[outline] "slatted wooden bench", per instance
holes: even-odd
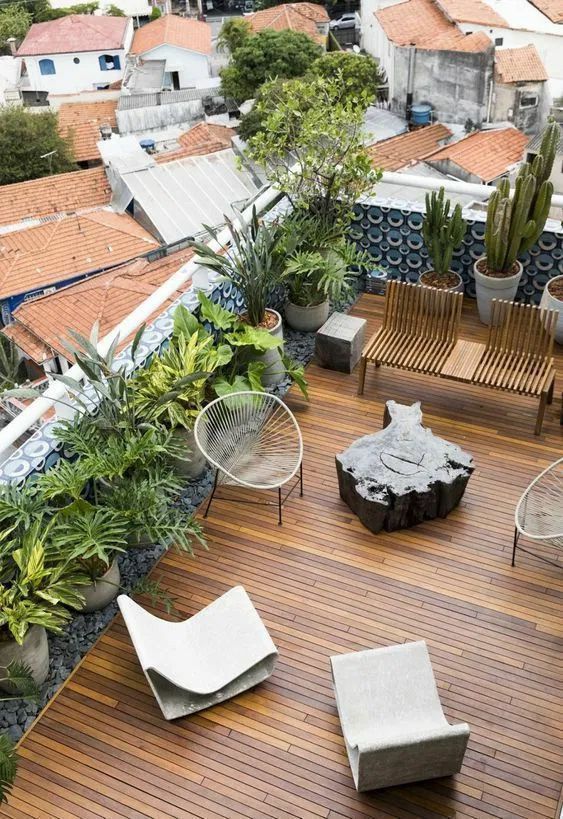
[[[390,285],[386,298],[383,325],[366,344],[361,361],[358,392],[363,393],[367,363],[397,367],[491,388],[539,398],[535,435],[541,434],[546,405],[552,401],[555,379],[553,348],[557,312],[505,301],[494,301],[487,341],[483,343],[458,338],[462,294],[442,293],[432,296],[427,293],[413,294],[412,290],[427,291],[432,289],[393,281]],[[406,314],[410,304],[414,306],[415,319]],[[432,332],[436,333],[436,347],[431,347]],[[428,352],[432,348],[436,352],[433,356]],[[428,319],[428,327],[423,326]]]

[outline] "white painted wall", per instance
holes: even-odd
[[[361,47],[373,58],[377,59],[386,72],[389,84],[389,97],[393,97],[394,89],[394,55],[395,45],[390,42],[375,15],[375,11],[399,1],[389,2],[382,0],[362,0],[361,7]]]
[[[165,73],[178,71],[181,88],[195,87],[198,82],[211,76],[211,68],[209,59],[207,55],[164,44],[139,55],[146,60],[166,60]]]

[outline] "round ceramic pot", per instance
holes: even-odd
[[[478,264],[485,257],[481,257],[474,263],[474,276],[475,280],[478,309],[480,319],[484,324],[489,325],[491,320],[492,299],[514,301],[522,275],[523,269],[522,264],[518,261],[516,262],[518,270],[515,274],[505,277],[494,277],[483,274],[478,269]]]
[[[541,308],[558,311],[559,313],[558,319],[556,324],[555,339],[558,344],[563,344],[563,301],[551,294],[550,289],[550,285],[557,281],[559,283],[563,282],[563,275],[559,275],[550,280],[547,284],[543,292],[541,302],[540,304]]]
[[[20,662],[29,668],[37,685],[41,685],[46,680],[49,669],[49,649],[46,631],[44,627],[33,624],[29,629],[21,646],[14,640],[0,641],[0,676],[4,675],[5,669],[14,661]],[[14,694],[14,688],[8,683],[2,683],[0,689]]]
[[[281,354],[283,351],[283,346],[266,351],[257,358],[267,365],[262,376],[262,381],[264,386],[269,387],[275,386],[283,380],[285,373],[281,360]],[[281,315],[275,310],[268,308],[266,312],[274,314],[277,318],[277,324],[269,331],[271,335],[283,341],[283,327]]]
[[[119,591],[120,579],[120,570],[116,559],[115,558],[108,570],[99,578],[88,585],[82,586],[78,589],[84,597],[85,603],[81,610],[85,613],[96,611],[101,609],[108,605],[117,595]]]
[[[197,446],[193,430],[182,428],[178,428],[173,432],[174,436],[186,450],[187,460],[179,458],[173,459],[173,466],[178,475],[187,479],[192,480],[197,478],[202,474],[206,467],[206,459]]]
[[[303,332],[313,332],[318,330],[326,321],[329,315],[329,301],[325,300],[321,304],[303,307],[288,301],[285,306],[285,316],[288,324],[292,329]]]
[[[430,284],[426,284],[423,280],[423,277],[427,274],[433,273],[433,270],[429,270],[423,272],[418,279],[418,284],[436,289],[447,291],[447,292],[462,293],[464,292],[464,285],[462,277],[457,273],[453,271],[449,271],[449,273],[457,278],[457,282],[454,286],[446,288],[439,288],[434,286]]]

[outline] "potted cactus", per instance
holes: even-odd
[[[445,190],[442,186],[437,194],[435,191],[425,196],[425,212],[422,230],[423,237],[434,267],[420,275],[418,282],[423,285],[458,292],[463,292],[463,281],[460,275],[450,269],[453,253],[461,244],[466,231],[466,224],[462,216],[461,206],[457,203],[450,217],[450,200],[445,198]]]
[[[519,258],[536,244],[544,229],[551,204],[553,184],[549,181],[559,137],[559,126],[552,122],[545,131],[539,153],[531,163],[523,163],[516,178],[514,196],[510,197],[510,181],[506,178],[502,179],[489,199],[485,232],[485,255],[476,261],[474,268],[479,315],[482,323],[490,324],[491,303],[494,298],[512,301],[516,295],[523,269]]]

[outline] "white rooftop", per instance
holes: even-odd
[[[364,119],[364,127],[369,137],[365,142],[369,145],[404,133],[408,130],[406,120],[386,109],[379,108],[375,106],[370,106],[367,110]]]
[[[490,7],[504,18],[508,24],[508,28],[559,35],[563,35],[562,26],[551,22],[548,17],[541,12],[528,0],[484,0]]]

